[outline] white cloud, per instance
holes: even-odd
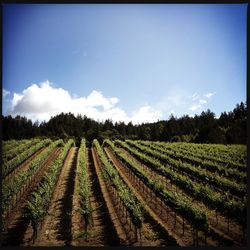
[[[189,109],[189,110],[194,111],[196,111],[201,110],[202,106],[203,105],[197,104],[193,104]]]
[[[199,98],[199,94],[198,93],[194,93],[191,97],[192,100],[194,101],[198,99]]]
[[[201,99],[199,101],[200,104],[206,104],[207,102],[207,100]]]
[[[119,101],[118,98],[113,97],[111,98],[105,98],[102,94],[102,93],[95,90],[93,90],[90,95],[86,98],[85,103],[87,107],[96,106],[101,106],[105,109],[103,110],[107,110],[111,108]]]
[[[214,93],[210,92],[206,94],[204,94],[204,97],[209,98],[213,96],[216,92],[212,92]]]
[[[115,122],[123,121],[127,124],[130,120],[135,124],[146,122],[154,122],[158,120],[162,117],[161,111],[155,109],[148,105],[143,106],[133,112],[131,117],[128,116],[125,111],[116,106],[119,101],[119,99],[115,97],[106,97],[99,91],[94,90],[86,97],[71,96],[69,92],[61,88],[53,88],[48,80],[39,84],[33,84],[21,92],[23,93],[14,93],[13,98],[9,107],[8,113],[14,116],[19,115],[25,116],[33,121],[38,120],[38,121],[49,120],[51,116],[54,116],[62,112],[70,112],[76,115],[80,114],[99,121],[103,121],[107,119],[111,119]]]
[[[162,116],[162,115],[161,111],[156,110],[151,107],[147,105],[142,107],[137,111],[133,113],[132,120],[133,123],[136,124],[144,122],[144,123],[149,122],[155,122],[159,120]]]
[[[209,99],[216,93],[214,92],[209,92],[209,93],[201,95],[197,93],[194,93],[191,97],[190,95],[191,102],[190,106],[191,105],[188,109],[192,111],[193,112],[202,111],[200,110],[204,109],[204,105],[208,103]],[[200,98],[202,96],[205,98]]]
[[[2,94],[3,98],[4,98],[10,94],[10,91],[3,89]]]

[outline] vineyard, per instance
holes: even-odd
[[[247,246],[247,156],[246,145],[232,145],[154,142],[150,141],[117,140],[113,141],[105,139],[102,144],[96,139],[90,144],[83,138],[78,146],[73,139],[65,140],[58,140],[33,138],[29,140],[16,140],[2,141],[2,227],[1,240],[3,246],[196,246]]]

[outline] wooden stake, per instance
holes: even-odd
[[[205,231],[205,246],[207,246],[207,231]]]
[[[182,222],[182,228],[183,230],[182,235],[184,235],[184,217],[182,217],[183,221],[182,220],[183,224]]]
[[[174,210],[174,215],[175,221],[174,222],[174,226],[176,226],[176,210]]]
[[[217,210],[215,210],[216,216],[216,227],[218,223],[218,215]]]
[[[195,246],[195,237],[194,226],[192,224],[192,228],[193,242],[193,246]]]
[[[198,248],[198,241],[199,243],[198,236],[198,230],[196,228],[196,245]]]

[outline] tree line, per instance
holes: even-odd
[[[247,116],[247,104],[242,102],[229,112],[222,112],[219,118],[216,118],[214,113],[209,110],[203,112],[199,115],[192,117],[187,115],[177,118],[171,115],[168,120],[164,120],[152,123],[145,123],[138,125],[133,125],[130,121],[127,125],[123,122],[112,122],[110,119],[103,122],[98,122],[85,116],[79,115],[75,116],[71,113],[62,113],[53,117],[47,122],[37,123],[39,121],[33,122],[25,117],[18,116],[14,117],[10,116],[2,116],[2,140],[17,139],[21,139],[37,137],[47,137],[68,139],[73,137],[79,145],[81,138],[86,138],[87,142],[91,143],[93,139],[97,139],[101,142],[105,139],[130,139],[175,142],[180,141],[184,142],[207,143],[236,144],[246,144]]]

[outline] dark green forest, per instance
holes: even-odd
[[[47,122],[38,123],[38,122],[33,123],[25,117],[17,116],[14,118],[10,116],[2,116],[2,140],[17,139],[21,139],[44,136],[54,138],[74,138],[78,143],[81,137],[85,137],[89,143],[95,138],[102,142],[105,138],[114,139],[131,139],[159,141],[176,142],[214,143],[229,144],[246,144],[247,116],[247,105],[242,102],[229,112],[222,112],[219,118],[215,118],[215,114],[209,110],[203,112],[199,115],[192,117],[185,115],[179,118],[172,116],[167,120],[164,120],[153,123],[145,123],[138,125],[133,125],[130,121],[127,125],[123,122],[114,123],[108,119],[104,122],[98,122],[85,116],[79,115],[75,117],[72,113],[62,113],[53,117]]]

